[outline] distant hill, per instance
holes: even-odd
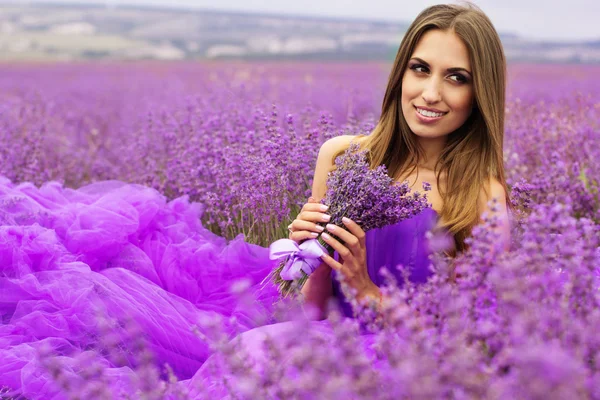
[[[147,8],[123,6],[109,8],[98,5],[58,5],[30,3],[25,5],[0,4],[0,60],[158,59],[167,60],[198,59],[272,59],[295,60],[363,60],[393,61],[401,39],[409,23],[370,20],[300,17],[269,14],[240,13],[221,11]],[[508,33],[501,33],[508,61],[600,63],[600,41],[561,43],[534,41]]]

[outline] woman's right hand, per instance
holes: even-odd
[[[324,225],[330,220],[324,218],[328,215],[324,213],[327,209],[327,206],[321,204],[312,197],[310,197],[307,203],[304,204],[301,211],[293,222],[287,227],[290,230],[289,239],[293,240],[299,244],[304,240],[309,239],[314,239],[324,230],[323,226],[316,224],[319,223]]]

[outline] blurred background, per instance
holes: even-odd
[[[393,61],[402,36],[411,21],[426,7],[441,2],[435,1],[405,1],[373,0],[366,1],[324,0],[269,0],[257,1],[227,0],[213,1],[187,0],[48,0],[14,1],[0,0],[0,60],[75,60],[96,59],[119,60],[209,60],[216,59]],[[509,61],[520,61],[552,63],[596,63],[600,61],[600,2],[589,0],[553,1],[545,0],[474,0],[491,19],[501,36]]]

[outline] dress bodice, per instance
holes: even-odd
[[[428,208],[416,215],[398,223],[366,231],[366,249],[368,273],[372,281],[378,286],[383,285],[383,278],[379,273],[382,267],[387,267],[398,282],[400,287],[404,282],[400,271],[394,268],[399,265],[410,270],[409,278],[412,283],[425,283],[432,273],[429,268],[430,262],[429,257],[430,253],[427,242],[426,233],[435,226],[438,216],[434,209]],[[348,317],[352,317],[352,308],[343,295],[339,284],[335,278],[336,271],[332,269],[333,296],[338,299],[343,314]],[[339,261],[339,254],[335,252],[334,258]]]

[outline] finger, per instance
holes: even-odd
[[[321,256],[321,260],[333,269],[337,270],[340,273],[339,278],[344,281],[348,282],[352,280],[355,275],[354,271],[353,271],[347,267],[347,263],[341,263],[336,260],[332,257],[326,254],[326,255]]]
[[[308,221],[316,223],[324,224],[328,222],[331,218],[329,215],[319,211],[302,211],[297,217],[296,219],[299,220]]]
[[[353,254],[356,254],[360,249],[360,243],[357,237],[345,229],[339,226],[332,224],[327,224],[325,227],[327,231],[331,233],[341,240],[344,244],[352,250]]]
[[[342,270],[342,264],[337,261],[332,257],[327,254],[325,254],[321,256],[321,260],[333,269],[340,271]]]
[[[291,232],[288,238],[298,243],[301,241],[309,239],[315,239],[318,237],[318,233],[302,230],[303,231],[299,231]]]
[[[324,229],[324,227],[314,222],[297,219],[292,222],[288,228],[292,228],[291,229],[292,232],[297,231],[305,231],[316,232],[321,233]]]
[[[326,233],[322,233],[324,234],[321,234],[321,238],[336,251],[338,252],[338,253],[345,261],[352,257],[352,254],[350,250],[333,237]]]
[[[348,218],[344,217],[342,220],[342,222],[351,234],[356,237],[361,245],[364,245],[365,241],[366,234],[363,230],[357,223],[353,221]]]
[[[328,210],[328,206],[321,204],[317,202],[310,202],[304,204],[301,210],[301,212],[308,211],[321,212],[325,212]]]

